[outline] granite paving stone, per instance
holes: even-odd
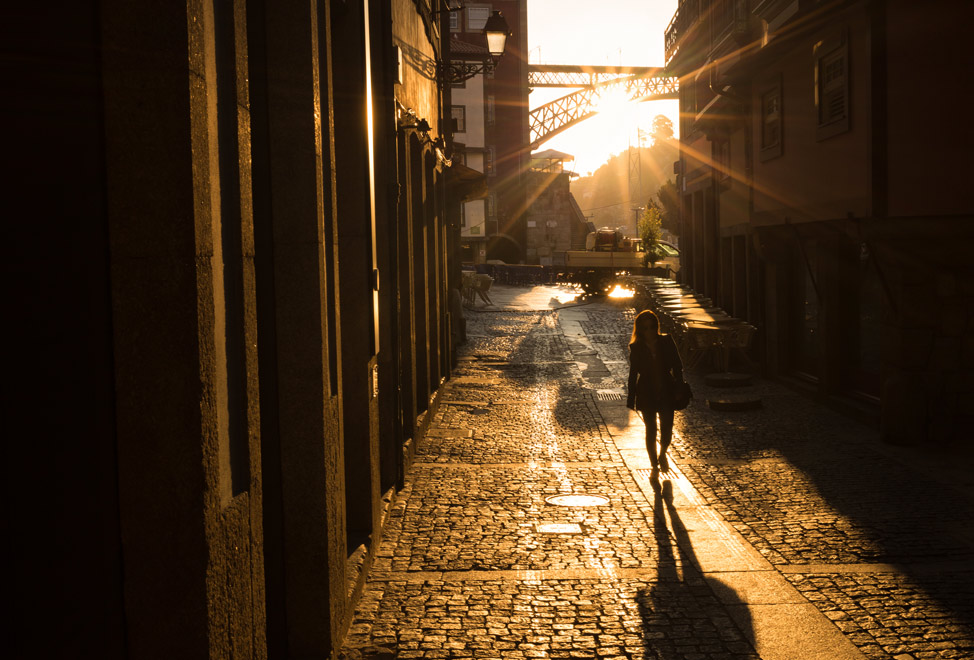
[[[846,633],[869,658],[885,659],[891,657],[974,658],[974,596],[971,589],[974,566],[970,573],[962,575],[934,573],[922,581],[900,573],[830,573],[788,574],[788,579]]]
[[[732,615],[716,586],[677,546],[673,535],[623,460],[599,407],[624,391],[633,308],[617,302],[587,301],[554,309],[468,311],[467,340],[432,418],[429,435],[416,448],[415,461],[394,503],[343,650],[347,658],[645,658],[670,659],[759,658],[746,625]],[[874,428],[850,420],[791,388],[759,378],[738,391],[762,398],[762,409],[738,413],[711,411],[705,399],[722,393],[704,383],[705,368],[687,375],[696,395],[687,410],[677,413],[671,460],[708,508],[759,552],[780,575],[867,659],[974,658],[974,509],[971,497],[884,450]],[[558,507],[545,501],[549,495],[593,493],[609,499],[604,506]],[[544,525],[577,525],[576,533],[546,533]],[[536,299],[551,299],[538,286]]]

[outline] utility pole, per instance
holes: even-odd
[[[636,130],[637,146],[634,153],[632,146],[631,134],[629,139],[628,160],[629,164],[628,171],[628,193],[630,202],[641,201],[637,199],[642,193],[642,185],[643,183],[641,161],[642,161],[642,147],[649,133],[640,128],[637,123]],[[636,212],[636,222],[634,226],[634,233],[638,235],[638,229],[639,209],[633,207]],[[635,191],[633,185],[633,180],[636,181]]]
[[[630,202],[637,202],[637,197],[641,194],[642,184],[641,151],[637,126],[637,147],[635,152],[632,147],[631,135],[628,150],[628,198]],[[634,178],[637,184],[634,191],[633,182]]]

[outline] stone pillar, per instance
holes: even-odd
[[[336,309],[340,299],[336,274],[335,195],[328,86],[330,43],[328,3],[251,2],[251,25],[255,226],[259,315],[263,471],[265,475],[265,534],[269,652],[272,657],[329,657],[343,634],[346,612],[344,475],[339,402],[339,354],[341,343]]]
[[[118,484],[124,565],[128,652],[146,658],[264,654],[261,508],[253,251],[250,200],[246,17],[241,7],[191,1],[179,7],[135,6],[112,2],[102,5],[106,156],[119,472]]]
[[[333,105],[337,196],[338,265],[341,290],[339,313],[342,335],[341,357],[343,434],[345,454],[346,511],[350,552],[367,540],[378,522],[379,509],[378,438],[376,423],[378,410],[373,383],[375,332],[373,300],[372,223],[373,202],[371,198],[370,131],[366,101],[373,85],[365,66],[371,41],[366,39],[365,9],[360,3],[332,6],[332,51],[336,58],[332,82],[334,97],[341,100]]]

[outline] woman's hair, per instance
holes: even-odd
[[[647,332],[653,334],[659,334],[659,321],[657,316],[650,310],[644,310],[635,317],[630,346],[643,340]]]

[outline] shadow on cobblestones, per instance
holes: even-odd
[[[552,658],[757,659],[753,641],[762,606],[699,569],[682,520],[657,483],[655,497],[644,498],[613,436],[626,435],[628,416],[612,417],[605,411],[620,407],[628,368],[626,342],[634,310],[591,305],[578,309],[514,311],[494,310],[468,319],[468,339],[400,499],[392,508],[370,579],[353,621],[348,646],[375,653],[363,657],[438,658]],[[671,458],[703,499],[774,566],[871,660],[974,658],[974,561],[974,518],[968,496],[945,489],[935,473],[925,474],[878,447],[873,432],[775,383],[757,379],[745,392],[762,397],[764,409],[735,414],[708,409],[706,399],[726,392],[708,388],[699,374],[690,374],[697,399],[678,416]],[[611,501],[604,507],[557,507],[545,500],[553,494],[602,495]],[[578,529],[564,533],[539,530],[542,525]]]
[[[862,620],[885,631],[902,627],[903,618],[927,623],[931,637],[908,650],[919,651],[937,635],[943,611],[953,613],[946,625],[958,627],[949,636],[969,650],[974,613],[974,516],[970,499],[931,476],[883,453],[871,430],[824,410],[816,403],[762,384],[765,409],[741,415],[722,415],[695,403],[676,421],[680,439],[675,444],[678,462],[700,494],[760,552],[775,566],[813,565],[822,578],[863,581],[854,595],[884,602],[883,609],[902,606],[904,615],[877,624],[875,617]],[[887,579],[871,585],[867,567],[849,576],[826,572],[822,567],[829,565],[894,565],[902,572],[906,585]],[[832,591],[850,616],[865,615],[840,588]],[[888,658],[900,646],[887,643],[878,657]],[[905,596],[911,588],[919,594],[915,604]],[[810,597],[812,584],[827,584],[821,580],[803,583]],[[862,632],[851,624],[842,628]]]
[[[699,572],[689,536],[672,502],[671,483],[667,480],[661,484],[654,482],[654,533],[658,555],[658,578],[653,584],[638,591],[637,602],[643,626],[643,633],[646,643],[643,660],[681,660],[694,657],[724,657],[739,660],[760,660],[750,641],[754,636],[748,609],[735,590],[716,578],[704,576]],[[736,624],[727,614],[727,606],[737,608],[742,612]]]

